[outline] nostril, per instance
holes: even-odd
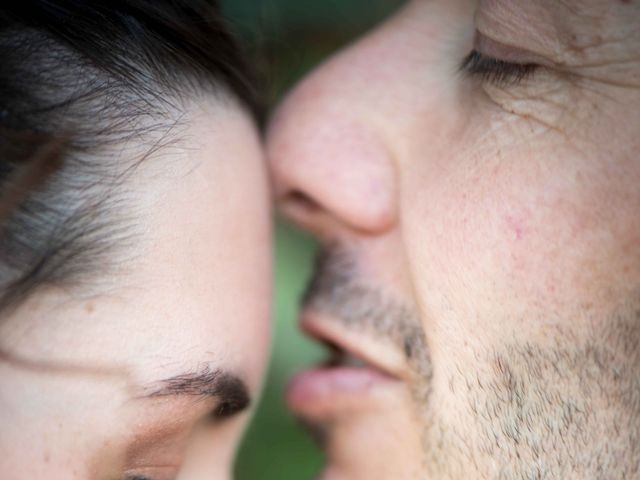
[[[286,203],[290,204],[296,208],[301,209],[308,212],[315,212],[321,208],[319,204],[308,195],[303,192],[299,190],[293,190],[287,194],[284,200]]]

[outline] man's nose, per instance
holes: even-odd
[[[267,144],[269,160],[277,198],[281,210],[291,219],[320,236],[331,238],[340,230],[356,231],[365,234],[378,234],[387,230],[394,224],[396,215],[395,169],[392,155],[381,131],[371,114],[374,107],[363,94],[370,91],[363,82],[364,78],[351,68],[350,53],[348,53],[332,60],[301,83],[289,96],[276,113],[270,125]]]

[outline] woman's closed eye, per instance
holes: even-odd
[[[123,480],[175,480],[178,475],[178,468],[143,468],[141,472],[136,472],[128,473],[124,475]]]
[[[501,86],[510,86],[518,84],[532,75],[540,66],[533,63],[519,63],[502,60],[487,56],[474,49],[470,53],[463,61],[460,67],[461,71],[470,77],[477,78]]]

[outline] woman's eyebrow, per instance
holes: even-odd
[[[217,399],[220,411],[219,413],[223,415],[231,411],[235,413],[248,408],[251,402],[248,388],[245,382],[235,375],[220,369],[212,369],[208,365],[199,371],[180,374],[156,382],[148,388],[149,393],[145,394],[143,398],[156,398],[173,396],[182,397],[186,396]]]

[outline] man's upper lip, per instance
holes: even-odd
[[[340,322],[331,316],[308,310],[302,313],[300,320],[300,329],[308,335],[324,343],[329,343],[334,345],[376,369],[392,377],[403,379],[406,375],[406,360],[398,350],[362,332],[356,332],[343,326]]]

